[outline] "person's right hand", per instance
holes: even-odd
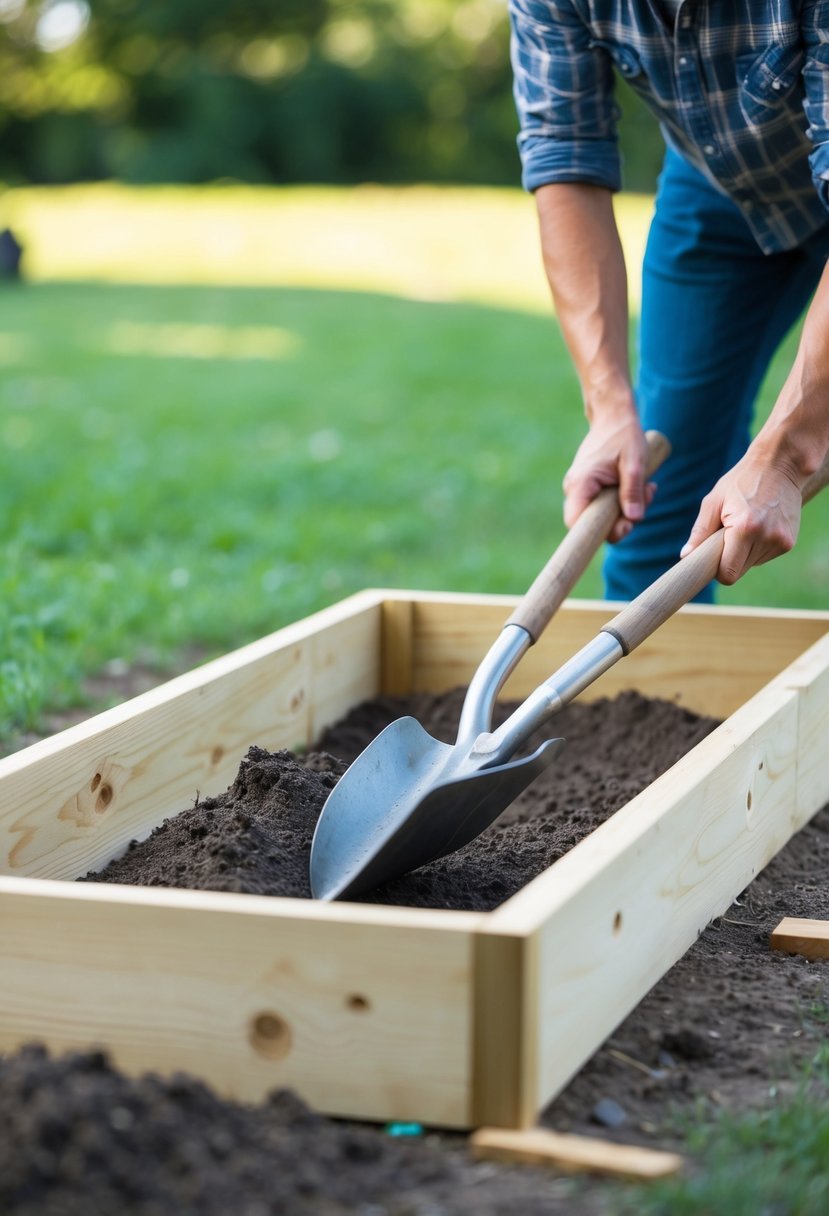
[[[565,525],[569,528],[601,489],[610,485],[619,485],[622,514],[608,538],[611,544],[623,539],[643,516],[656,488],[645,482],[647,451],[644,435],[639,419],[633,412],[613,418],[594,421],[562,482],[565,495],[564,512]]]

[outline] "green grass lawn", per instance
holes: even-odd
[[[771,1104],[767,1110],[739,1115],[724,1113],[712,1122],[703,1122],[688,1129],[688,1148],[697,1160],[687,1175],[621,1196],[618,1192],[609,1203],[609,1210],[628,1216],[825,1216],[829,1208],[829,1055],[824,1048],[807,1071],[793,1096]]]
[[[6,209],[27,243],[31,282],[0,291],[0,502],[2,509],[0,733],[33,725],[41,712],[77,698],[81,677],[116,659],[174,666],[185,647],[226,650],[368,585],[520,593],[562,534],[560,481],[583,430],[578,390],[539,275],[532,211],[519,191],[430,190],[388,191],[159,190],[86,189],[10,192]],[[731,602],[824,607],[827,563],[821,540],[829,503],[811,506],[797,553],[751,575],[726,597]],[[640,254],[648,201],[623,198],[620,215],[632,262]],[[596,562],[578,592],[597,596],[600,584]],[[774,366],[764,404],[784,373],[785,357]]]

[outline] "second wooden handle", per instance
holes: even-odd
[[[610,486],[601,491],[577,519],[510,617],[506,624],[516,624],[527,630],[535,643],[554,614],[568,595],[611,530],[619,516],[618,486]],[[645,436],[648,447],[646,477],[650,477],[669,456],[671,448],[667,437],[656,431],[648,431]]]
[[[634,600],[619,612],[601,631],[615,636],[626,654],[633,650],[681,607],[687,603],[716,577],[722,555],[726,530],[719,529],[653,583]],[[807,481],[802,492],[804,505],[829,483],[829,460]]]

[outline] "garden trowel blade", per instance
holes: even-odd
[[[312,843],[310,871],[312,895],[321,900],[352,898],[465,845],[489,826],[551,761],[564,740],[547,740],[533,755],[484,769],[466,747],[454,747],[432,738],[413,717],[406,717],[391,724],[357,758],[328,797],[319,820]]]

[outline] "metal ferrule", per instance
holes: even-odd
[[[472,678],[462,708],[456,744],[471,743],[481,734],[490,731],[493,707],[499,691],[517,664],[532,644],[531,635],[522,626],[508,623],[498,636]]]
[[[623,656],[623,650],[616,638],[607,633],[601,632],[534,691],[498,729],[490,734],[483,734],[476,740],[473,754],[487,757],[486,765],[494,765],[509,759],[531,734],[561,708],[567,704]]]

